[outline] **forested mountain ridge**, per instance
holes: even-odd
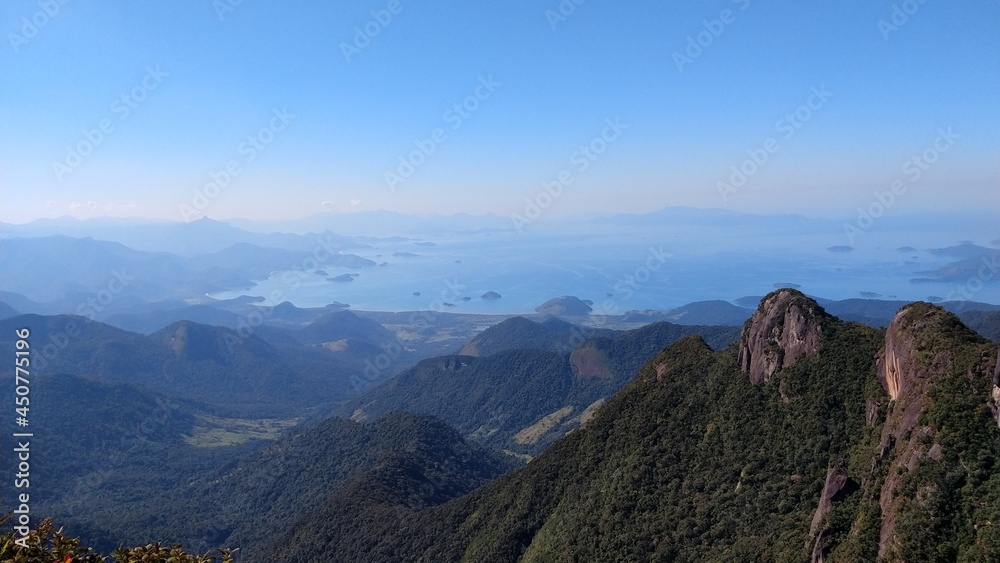
[[[715,352],[699,335],[689,335],[659,350],[609,401],[591,411],[589,421],[555,442],[524,467],[499,477],[511,462],[462,439],[467,436],[430,417],[395,412],[367,425],[333,418],[301,430],[212,473],[191,477],[180,500],[165,494],[134,505],[124,539],[127,544],[181,537],[189,548],[242,547],[247,562],[357,561],[361,562],[712,561],[988,561],[1000,559],[1000,363],[1000,351],[938,306],[922,302],[904,306],[885,330],[837,320],[814,301],[791,289],[766,295],[731,347]],[[652,326],[626,340],[596,337],[567,355],[545,350],[505,351],[487,357],[449,356],[424,362],[424,384],[442,376],[479,386],[471,365],[535,401],[558,387],[530,387],[518,378],[547,363],[566,381],[602,381],[600,366],[619,371],[630,354],[661,339],[663,327]],[[484,390],[469,411],[460,400],[454,410],[467,417],[504,406]],[[194,423],[184,406],[177,404],[165,426],[176,434]],[[190,360],[213,351],[179,346]],[[454,403],[475,387],[436,400]]]
[[[544,350],[562,352],[571,352],[588,340],[601,339],[609,340],[628,339],[638,334],[658,333],[671,341],[692,333],[701,334],[706,341],[716,349],[724,347],[734,341],[737,331],[733,327],[710,325],[680,325],[667,322],[655,322],[630,331],[625,331],[572,324],[554,316],[538,322],[519,316],[515,316],[488,328],[473,338],[458,351],[458,355],[479,356],[488,356],[511,350]]]
[[[879,530],[878,555],[893,560],[922,560],[934,554],[960,560],[1000,560],[1000,434],[1000,357],[996,349],[963,325],[955,316],[930,304],[918,303],[902,308],[887,329],[884,346],[879,356],[877,374],[891,401],[879,437],[877,462],[886,469],[877,500],[883,516]],[[876,482],[876,470],[866,477]]]
[[[67,374],[48,373],[31,379],[30,429],[36,435],[31,440],[30,494],[33,525],[43,516],[52,517],[71,536],[84,536],[86,544],[107,553],[118,545],[123,524],[135,518],[137,507],[147,499],[168,497],[193,476],[206,474],[240,456],[259,448],[262,443],[247,436],[243,442],[235,441],[210,447],[199,447],[196,438],[224,420],[207,420],[199,405],[158,394],[130,383],[98,381]],[[8,433],[0,437],[0,445],[9,452],[18,446],[17,438]],[[3,470],[14,475],[16,458],[9,456],[3,460]],[[154,539],[167,541],[172,538],[164,536]],[[5,494],[14,489],[3,488]]]
[[[47,316],[28,314],[0,320],[0,343],[12,341],[15,328],[30,327],[32,342],[37,350],[32,359],[35,371],[41,373],[68,373],[103,381],[132,383],[181,399],[197,401],[226,416],[296,417],[315,410],[325,416],[340,402],[357,395],[355,382],[359,380],[373,344],[366,343],[363,335],[354,340],[358,345],[338,353],[292,340],[289,345],[270,343],[254,333],[184,321],[178,321],[150,335],[132,333],[81,316],[67,315]],[[0,367],[0,373],[9,373],[13,369]]]
[[[964,327],[954,315],[923,302],[904,307],[886,331],[830,318],[816,303],[795,291],[783,290],[768,296],[744,327],[740,345],[715,353],[697,336],[686,337],[663,350],[585,426],[552,445],[530,464],[454,501],[419,512],[361,522],[346,530],[322,526],[322,508],[314,519],[300,522],[271,561],[611,561],[925,561],[983,561],[1000,559],[1000,405],[998,349]],[[741,349],[751,357],[759,353],[774,370],[754,384],[752,362],[739,362]],[[357,533],[369,538],[362,552]]]
[[[553,318],[540,323],[516,316],[484,331],[463,348],[461,354],[425,360],[339,408],[335,414],[359,420],[374,418],[395,410],[406,410],[439,417],[469,438],[495,448],[533,455],[587,420],[598,407],[630,380],[643,364],[666,345],[692,333],[699,333],[718,346],[726,345],[737,337],[738,329],[731,327],[682,326],[661,322],[625,332],[580,327]],[[489,355],[466,355],[472,352],[493,352]]]
[[[198,551],[223,545],[238,546],[248,561],[269,561],[260,550],[273,544],[275,538],[294,528],[293,524],[319,505],[334,506],[339,514],[356,505],[360,494],[367,500],[380,499],[403,508],[425,508],[462,495],[518,465],[517,461],[464,440],[456,431],[433,417],[395,411],[368,425],[333,417],[290,434],[278,441],[216,471],[192,477],[189,483],[168,494],[146,499],[132,508],[134,521],[123,538],[129,543],[143,543],[162,538],[190,538],[185,544]]]

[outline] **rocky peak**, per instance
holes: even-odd
[[[921,415],[937,403],[927,400],[931,390],[958,369],[966,373],[966,378],[973,386],[985,391],[990,387],[988,377],[993,351],[985,341],[962,324],[956,316],[938,306],[918,301],[900,309],[886,329],[884,347],[877,361],[877,375],[890,400],[879,448],[883,455],[894,452],[880,495],[879,502],[883,517],[881,525],[879,551],[880,558],[888,556],[894,544],[899,510],[906,496],[899,493],[900,482],[925,458],[937,459],[943,450],[938,433],[940,429],[921,422]],[[997,374],[993,374],[993,404],[997,403],[1000,397],[995,387]]]
[[[739,344],[739,362],[743,373],[749,374],[751,382],[755,384],[766,381],[779,369],[789,367],[801,356],[815,356],[823,344],[823,322],[831,318],[819,304],[798,291],[791,289],[781,289],[765,296],[756,311],[743,327]]]
[[[901,308],[886,329],[884,348],[878,362],[877,373],[880,382],[892,401],[897,401],[920,380],[926,378],[928,373],[942,371],[931,367],[944,365],[949,362],[955,346],[980,341],[980,337],[964,326],[956,316],[938,306],[923,302],[916,302]]]
[[[941,377],[948,373],[955,352],[965,344],[977,342],[980,338],[961,324],[957,317],[938,306],[922,302],[917,302],[901,308],[886,329],[884,347],[878,358],[876,373],[892,404],[887,422],[884,428],[882,442],[886,444],[890,434],[896,441],[914,427],[923,408],[926,391]]]
[[[935,318],[940,316],[938,308],[922,303],[915,303],[899,310],[893,318],[885,332],[885,346],[878,361],[877,373],[879,381],[892,401],[904,399],[902,391],[912,389],[917,379],[924,379],[925,370],[917,360],[917,349],[929,352],[925,343],[921,342],[925,327],[929,324],[934,324]]]

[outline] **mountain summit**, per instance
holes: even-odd
[[[744,324],[740,339],[739,360],[742,372],[749,375],[752,383],[767,382],[778,369],[790,367],[800,356],[815,356],[823,345],[823,324],[831,318],[818,303],[793,289],[781,289],[764,297],[755,313]]]
[[[923,534],[944,535],[951,517],[958,520],[961,513],[965,523],[959,530],[969,537],[952,539],[953,549],[960,551],[959,541],[983,542],[1000,539],[997,502],[980,503],[983,494],[1000,494],[996,486],[1000,481],[993,468],[999,448],[997,434],[989,423],[990,407],[996,408],[995,358],[990,344],[963,325],[955,315],[928,303],[914,303],[901,309],[887,328],[883,348],[878,358],[877,375],[889,398],[885,423],[882,428],[875,466],[887,464],[884,481],[878,491],[878,502],[882,517],[879,538],[879,556],[892,559],[913,552],[913,543]]]

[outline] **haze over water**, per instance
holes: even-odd
[[[826,232],[793,237],[718,230],[715,226],[640,227],[624,228],[618,226],[588,227],[586,232],[556,231],[518,233],[503,231],[437,235],[378,243],[351,252],[382,265],[368,268],[321,267],[326,275],[310,273],[300,285],[289,284],[286,272],[276,272],[251,288],[237,288],[211,295],[220,299],[246,295],[266,297],[276,294],[300,307],[313,307],[341,301],[358,310],[397,311],[429,309],[471,313],[528,314],[546,300],[567,294],[594,302],[594,314],[619,314],[629,310],[668,309],[695,301],[718,299],[731,301],[748,296],[761,296],[773,290],[776,284],[797,284],[807,294],[833,299],[879,296],[884,299],[926,300],[930,297],[959,298],[958,283],[912,283],[923,272],[954,262],[954,257],[934,255],[926,250],[966,241],[967,232],[954,232],[950,244],[942,245],[942,233],[908,233],[905,239],[898,233],[865,233],[863,243],[850,252],[834,252],[828,248],[846,243],[842,234]],[[990,290],[968,295],[974,301],[996,301]],[[352,282],[327,281],[343,274],[357,274]],[[481,298],[489,290],[503,296],[495,301]],[[900,251],[903,246],[912,246],[916,251]]]

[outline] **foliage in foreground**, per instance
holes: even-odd
[[[56,530],[50,519],[45,519],[20,542],[21,536],[12,529],[0,536],[0,563],[106,563],[109,559],[88,547],[79,546],[80,540],[65,536],[60,530]],[[155,543],[128,549],[122,547],[114,551],[112,555],[114,563],[233,563],[233,550],[216,550],[216,554],[192,555],[187,553],[178,546],[168,546]],[[9,515],[0,524],[6,525]]]

